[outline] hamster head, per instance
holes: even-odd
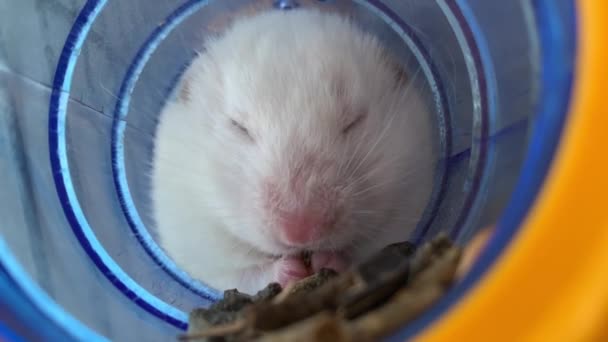
[[[209,41],[204,52],[195,60],[184,77],[181,103],[199,131],[197,146],[203,149],[190,159],[204,171],[201,191],[212,197],[213,207],[231,234],[259,251],[273,255],[282,255],[305,250],[346,251],[366,244],[387,229],[408,229],[420,218],[420,187],[430,171],[421,166],[422,160],[429,152],[426,142],[417,138],[427,133],[417,118],[424,109],[407,81],[400,76],[399,69],[375,37],[364,32],[348,20],[337,15],[305,10],[273,11],[238,21],[221,36]]]

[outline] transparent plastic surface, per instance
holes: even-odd
[[[178,77],[206,36],[220,31],[230,20],[242,13],[261,10],[279,10],[298,3],[300,7],[315,6],[349,13],[368,30],[377,33],[400,57],[435,110],[434,123],[440,158],[437,166],[434,196],[412,239],[419,242],[444,229],[460,241],[466,241],[476,229],[495,220],[506,203],[516,181],[527,146],[529,125],[534,115],[538,84],[538,44],[531,9],[522,1],[491,2],[480,0],[458,1],[405,0],[385,1],[235,1],[146,1],[14,0],[0,4],[0,161],[0,237],[21,268],[61,307],[97,333],[116,341],[162,341],[173,337],[184,324],[188,309],[209,303],[218,293],[193,280],[176,268],[155,243],[149,203],[149,174],[156,118]],[[74,61],[72,70],[65,62]]]

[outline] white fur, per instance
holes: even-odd
[[[295,252],[278,242],[272,220],[262,208],[263,183],[271,181],[280,188],[284,187],[292,167],[308,155],[335,163],[309,180],[330,187],[339,195],[336,200],[343,212],[336,229],[314,248],[346,251],[357,260],[389,243],[406,239],[418,221],[428,199],[432,182],[433,151],[428,112],[412,86],[395,87],[396,72],[378,41],[341,17],[310,10],[274,11],[238,21],[222,36],[207,42],[204,52],[196,58],[184,77],[189,96],[169,103],[161,115],[157,133],[153,175],[153,197],[155,218],[161,245],[175,262],[194,277],[218,289],[235,288],[252,293],[274,279],[277,271],[272,265],[278,256]],[[367,113],[367,117],[345,137],[340,130],[358,113]],[[231,118],[241,122],[253,136],[253,142],[231,124]],[[343,102],[336,100],[336,88],[342,89]]]

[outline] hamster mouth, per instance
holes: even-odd
[[[302,258],[307,259],[314,255],[347,255],[348,245],[338,244],[333,241],[323,240],[301,245],[294,245],[286,244],[274,238],[271,238],[271,246],[264,247],[259,245],[255,245],[248,243],[250,249],[274,261],[287,257],[304,257]]]
[[[300,246],[288,245],[282,243],[278,243],[284,251],[280,253],[282,256],[301,255],[309,255],[314,253],[327,252],[337,252],[341,249],[332,248],[328,248],[327,244],[318,243],[307,245]]]
[[[323,268],[327,268],[339,272],[343,271],[348,268],[350,263],[345,255],[338,251],[312,251],[306,250],[301,252],[295,256],[308,272],[310,274],[320,271]]]

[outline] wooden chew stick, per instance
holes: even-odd
[[[292,282],[283,288],[283,289],[278,295],[273,298],[271,302],[274,304],[279,304],[285,301],[292,293],[297,292],[297,288],[300,286],[300,282]],[[307,278],[306,278],[301,281],[306,281],[309,279]]]
[[[378,260],[373,259],[358,268],[339,274],[329,270],[323,270],[284,289],[277,295],[277,289],[269,286],[265,300],[254,300],[243,305],[242,295],[228,291],[224,301],[216,309],[234,309],[237,321],[220,325],[206,327],[202,325],[179,339],[183,341],[205,340],[224,337],[231,341],[242,341],[257,338],[261,341],[375,341],[390,334],[419,315],[437,300],[454,281],[457,267],[461,266],[462,249],[452,243],[444,234],[421,247],[413,258],[404,245],[385,250]],[[202,310],[203,319],[210,312]]]
[[[440,297],[448,286],[452,283],[461,252],[459,248],[452,246],[443,250],[429,266],[416,275],[409,286],[401,289],[387,302],[377,309],[369,312],[352,322],[348,328],[352,336],[356,336],[358,341],[373,341],[386,336],[418,316]]]
[[[342,322],[333,315],[328,312],[324,311],[312,317],[284,328],[264,335],[256,341],[265,342],[280,342],[284,341],[297,342],[308,342],[312,341],[319,342],[343,342],[352,341]]]
[[[211,327],[201,332],[186,334],[179,337],[179,341],[191,341],[210,337],[223,336],[239,333],[247,329],[248,325],[245,320],[239,320],[228,324]]]
[[[344,273],[330,282],[326,283],[310,292],[297,294],[288,297],[280,303],[264,302],[254,304],[245,308],[243,313],[246,318],[252,322],[252,325],[255,330],[266,331],[278,329],[326,310],[333,310],[337,307],[339,295],[352,285],[353,279],[353,275],[349,273]]]
[[[286,286],[278,295],[273,298],[272,302],[275,304],[279,304],[283,302],[288,298],[292,296],[307,293],[314,291],[328,282],[334,278],[338,277],[338,272],[328,269],[321,269],[320,271],[308,277],[303,279],[296,282],[293,282]]]
[[[494,227],[487,227],[478,232],[469,243],[465,246],[462,257],[457,269],[456,274],[456,279],[462,279],[464,276],[470,269],[476,260],[482,250],[485,246],[489,238],[492,234],[494,230]]]
[[[436,284],[445,288],[451,285],[454,279],[455,274],[461,255],[461,248],[453,247],[444,252],[441,256],[418,274],[413,280],[409,287],[415,288],[420,287],[422,288]]]
[[[443,290],[441,286],[435,285],[429,285],[428,287],[415,289],[405,288],[401,290],[388,302],[379,308],[368,313],[355,320],[351,323],[347,323],[347,327],[348,335],[355,336],[357,341],[375,341],[392,333],[397,329],[418,316],[425,310],[443,294]]]

